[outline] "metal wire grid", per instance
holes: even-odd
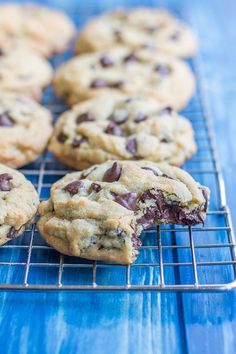
[[[29,290],[156,290],[172,291],[183,290],[189,291],[203,290],[228,290],[236,287],[236,245],[230,215],[226,203],[224,184],[216,156],[211,126],[208,116],[202,83],[202,78],[197,60],[190,62],[196,76],[198,85],[196,94],[188,108],[184,113],[192,121],[198,145],[198,153],[183,167],[197,179],[210,187],[212,193],[210,210],[207,214],[205,226],[190,227],[170,226],[158,226],[145,231],[142,238],[143,242],[137,261],[131,265],[123,265],[104,262],[89,261],[78,258],[61,255],[44,243],[35,226],[25,232],[23,236],[0,248],[0,289]],[[69,171],[64,166],[55,161],[51,154],[46,153],[41,159],[21,170],[34,184],[42,200],[49,198],[50,185]],[[56,118],[66,107],[54,97],[49,89],[44,98],[44,103],[53,113]],[[55,67],[65,60],[65,56],[59,56],[54,63]]]

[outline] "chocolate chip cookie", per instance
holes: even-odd
[[[4,165],[0,164],[0,245],[1,245],[17,237],[21,234],[33,223],[39,202],[38,196],[32,184],[19,172]]]
[[[195,153],[196,149],[193,130],[190,122],[185,118],[177,114],[171,107],[160,104],[156,99],[145,97],[139,97],[123,95],[107,94],[81,103],[72,107],[72,109],[62,114],[59,118],[57,122],[50,142],[49,149],[59,160],[68,165],[77,169],[81,169],[113,159],[124,160],[144,159],[156,162],[167,162],[171,164],[178,165],[182,164]]]
[[[2,4],[0,7],[0,48],[5,49],[14,48],[18,46],[32,49],[47,57],[55,53],[62,52],[67,46],[75,31],[74,26],[69,18],[63,13],[57,10],[35,5],[23,4]]]
[[[110,161],[99,165],[95,165],[89,169],[67,175],[52,186],[50,199],[41,203],[39,207],[40,216],[38,226],[41,233],[47,242],[62,253],[89,259],[114,261],[121,263],[131,263],[136,259],[141,243],[139,236],[143,230],[154,224],[168,224],[193,225],[204,222],[209,196],[209,189],[200,185],[186,172],[176,167],[144,161]]]
[[[43,58],[39,55],[29,50],[17,48],[17,49],[0,51],[0,91],[7,91],[16,92],[20,93],[25,94],[37,100],[39,100],[41,96],[43,88],[47,86],[50,82],[52,78],[52,69],[49,63]]]
[[[76,57],[61,66],[57,71],[54,78],[54,87],[57,94],[65,99],[70,105],[103,94],[112,92],[128,94],[141,94],[153,97],[165,105],[169,105],[179,109],[185,106],[193,94],[195,85],[195,81],[192,73],[187,64],[180,60],[169,56],[158,54],[152,55],[148,49],[143,49],[132,52],[128,49],[123,47],[118,47],[104,52],[100,52],[85,54]]]
[[[79,35],[76,46],[76,51],[79,53],[90,52],[100,50],[105,50],[121,44],[133,49],[141,47],[147,47],[155,49],[159,52],[165,53],[180,57],[186,57],[191,56],[196,52],[197,46],[197,40],[191,29],[186,25],[178,20],[168,12],[160,9],[137,8],[127,11],[118,11],[107,13],[87,23],[82,31]]]
[[[42,153],[46,146],[52,130],[51,121],[51,115],[49,111],[28,97],[13,93],[6,93],[0,92],[0,162],[13,167],[19,167],[33,161]]]

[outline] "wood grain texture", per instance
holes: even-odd
[[[176,354],[181,353],[200,354],[234,354],[236,349],[236,292],[217,294],[208,293],[202,294],[193,294],[146,292],[132,292],[63,292],[39,293],[12,292],[0,293],[0,315],[1,327],[0,344],[1,352],[5,354],[78,354]],[[83,1],[47,0],[39,2],[62,7],[67,10],[73,7],[81,13],[81,24],[91,15],[117,6],[154,5],[179,8],[184,5],[191,16],[192,24],[197,31],[201,42],[200,56],[205,78],[210,111],[213,119],[217,140],[217,146],[226,182],[226,188],[235,226],[236,222],[235,176],[236,158],[235,154],[236,148],[236,106],[235,93],[236,71],[235,59],[236,55],[236,45],[235,15],[236,5],[235,0],[217,1],[211,0],[141,1],[108,1],[89,0]]]

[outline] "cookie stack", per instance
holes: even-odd
[[[164,10],[139,8],[127,11],[117,11],[103,15],[89,22],[82,30],[76,42],[76,56],[61,66],[54,75],[53,84],[56,94],[64,99],[71,107],[58,118],[50,138],[49,149],[60,161],[68,166],[81,171],[69,174],[52,186],[50,200],[40,203],[38,229],[47,242],[62,253],[97,260],[107,260],[122,263],[130,263],[136,260],[141,243],[139,236],[143,230],[154,224],[169,224],[192,225],[204,222],[210,193],[207,188],[199,184],[186,172],[175,166],[180,166],[196,152],[196,146],[191,122],[176,111],[186,106],[194,93],[195,79],[189,67],[182,59],[194,54],[197,47],[195,36],[189,28]],[[3,59],[9,63],[11,80],[1,83],[4,93],[0,99],[2,139],[0,139],[0,161],[13,167],[17,167],[34,160],[44,149],[51,134],[50,113],[25,95],[38,99],[44,86],[51,80],[51,69],[43,57],[64,50],[74,31],[72,23],[62,14],[48,9],[5,5],[0,13],[0,45],[3,49]],[[0,202],[4,203],[15,191],[19,172],[7,171],[0,175]],[[4,213],[2,225],[2,243],[19,234],[26,226],[19,221],[17,226],[12,225]],[[25,50],[32,55],[31,66],[25,65]],[[9,24],[5,19],[11,15],[15,20],[10,29],[4,30]],[[32,215],[28,212],[28,220],[32,220]],[[13,59],[18,56],[18,63]]]

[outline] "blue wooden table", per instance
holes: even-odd
[[[69,353],[98,354],[155,354],[159,353],[170,354],[186,353],[197,354],[232,354],[236,353],[236,292],[214,293],[164,293],[135,291],[137,292],[0,292],[0,316],[1,320],[0,333],[0,352],[4,354],[45,354]],[[235,192],[236,178],[235,174],[236,162],[236,102],[235,98],[236,78],[236,29],[235,22],[236,4],[235,0],[217,0],[141,1],[102,1],[80,0],[77,8],[87,16],[91,5],[99,11],[117,6],[147,4],[176,7],[184,5],[191,16],[192,24],[197,31],[201,42],[200,56],[206,82],[209,105],[217,139],[217,146],[226,183],[226,189],[234,223],[236,229],[236,203]],[[42,1],[66,9],[70,7],[69,0],[59,1]]]

